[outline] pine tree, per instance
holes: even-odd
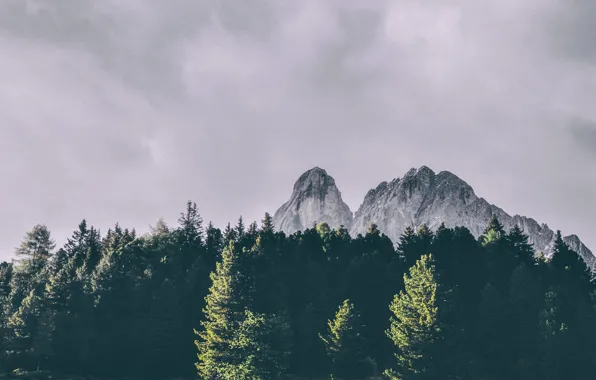
[[[199,352],[198,354],[199,362],[196,366],[200,375],[205,379],[226,378],[229,368],[239,366],[243,361],[239,351],[232,346],[235,332],[239,329],[245,317],[246,306],[250,304],[251,292],[251,285],[245,273],[241,258],[233,241],[222,252],[222,261],[217,263],[216,271],[211,274],[212,285],[206,298],[205,319],[202,323],[203,330],[194,332],[201,338],[195,342]]]
[[[150,234],[154,236],[164,235],[170,233],[170,229],[169,227],[163,218],[159,218],[155,226],[150,226]]]
[[[347,298],[337,312],[333,321],[328,320],[328,329],[325,335],[319,333],[319,336],[325,345],[327,354],[331,360],[331,379],[343,380],[352,379],[361,379],[365,378],[371,374],[366,362],[367,357],[365,353],[365,342],[362,333],[362,327],[359,314],[354,310],[354,306]]]
[[[227,247],[231,241],[236,241],[237,239],[237,235],[235,229],[232,229],[230,224],[229,222],[223,232],[223,242],[222,242],[224,247]]]
[[[401,235],[398,243],[397,250],[405,264],[407,268],[411,268],[423,253],[419,253],[417,249],[416,244],[417,238],[416,233],[412,227],[408,226]]]
[[[564,242],[560,231],[557,231],[554,244],[554,251],[549,265],[554,269],[556,275],[558,275],[560,280],[564,278],[572,280],[578,280],[585,283],[590,282],[591,275],[585,261]]]
[[[404,277],[405,290],[395,296],[390,308],[393,315],[390,320],[390,327],[387,331],[387,335],[393,342],[397,350],[395,357],[397,361],[397,368],[385,371],[386,376],[393,379],[435,379],[448,375],[441,372],[439,363],[447,353],[439,351],[445,328],[441,316],[445,307],[446,295],[439,285],[432,254],[422,256]]]
[[[38,289],[32,289],[28,296],[24,299],[17,312],[8,319],[8,328],[12,330],[11,339],[9,345],[10,349],[27,360],[30,364],[31,369],[37,368],[39,370],[40,365],[51,353],[51,348],[50,344],[52,319],[44,305],[44,302]]]
[[[83,265],[83,273],[86,280],[89,279],[93,272],[97,266],[101,258],[101,239],[100,232],[93,227],[91,227],[87,236],[86,242],[86,252]]]
[[[504,228],[497,216],[493,214],[489,222],[482,235],[479,239],[483,245],[487,245],[498,241],[506,235]]]
[[[179,216],[179,226],[176,231],[176,235],[178,239],[179,247],[179,252],[172,258],[174,262],[178,272],[176,277],[171,279],[176,283],[180,283],[183,279],[185,273],[196,259],[203,254],[204,246],[204,240],[203,221],[199,213],[196,203],[188,201],[186,211]]]
[[[240,364],[231,363],[227,364],[222,372],[221,378],[228,380],[260,380],[277,379],[286,373],[291,346],[291,329],[286,317],[272,314],[260,314],[246,310],[244,318],[234,335],[230,344],[240,359]]]
[[[223,237],[222,233],[220,229],[214,227],[212,223],[210,222],[206,231],[205,254],[205,262],[213,271],[215,268],[215,263],[221,259],[221,254],[223,247]]]
[[[244,237],[246,230],[245,232],[245,227],[242,216],[240,216],[238,220],[237,224],[235,228],[236,235],[238,239],[242,239]]]
[[[529,238],[520,227],[516,223],[510,230],[506,237],[514,256],[517,261],[522,263],[527,266],[531,266],[535,263],[534,256],[534,249],[533,244],[529,243]]]
[[[262,221],[261,228],[261,232],[268,233],[273,233],[274,231],[273,219],[269,213],[265,213],[265,215]]]
[[[56,245],[48,228],[44,225],[35,225],[32,230],[28,232],[15,252],[17,257],[26,258],[28,266],[34,266],[37,271],[39,270],[52,255]]]

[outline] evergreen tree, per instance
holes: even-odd
[[[232,229],[230,224],[229,222],[223,232],[223,247],[227,247],[231,241],[235,241],[238,240],[237,237],[235,229]]]
[[[269,213],[265,213],[265,215],[262,221],[261,227],[261,231],[265,233],[273,233],[274,230],[273,219]]]
[[[412,267],[422,254],[417,251],[416,243],[417,239],[416,233],[412,227],[408,226],[401,235],[398,243],[397,250],[405,264],[407,268]]]
[[[163,218],[159,218],[155,226],[150,226],[150,234],[154,236],[165,235],[170,233],[170,229],[169,227]]]
[[[479,239],[483,245],[487,245],[491,243],[499,241],[501,238],[505,237],[506,234],[503,226],[496,215],[493,214],[489,222],[482,235]]]
[[[199,351],[197,367],[199,374],[206,379],[229,378],[230,367],[235,368],[242,365],[243,359],[240,352],[232,344],[235,335],[245,318],[245,308],[250,303],[252,296],[250,280],[246,275],[242,260],[233,241],[222,252],[222,261],[217,264],[215,272],[211,274],[212,285],[206,298],[205,319],[202,323],[203,330],[194,332],[201,338],[195,342]]]
[[[215,263],[221,259],[221,254],[223,247],[223,237],[222,233],[220,229],[214,227],[212,223],[210,222],[206,231],[205,254],[205,262],[213,271],[215,268]]]
[[[405,290],[396,295],[390,307],[392,314],[390,327],[387,331],[387,335],[394,343],[396,350],[397,367],[384,372],[391,379],[434,379],[449,376],[442,372],[440,362],[447,360],[439,356],[448,354],[440,350],[445,329],[441,316],[446,305],[446,295],[439,285],[433,258],[431,254],[422,256],[404,277]]]
[[[180,235],[184,243],[190,246],[200,244],[203,234],[203,230],[202,225],[203,221],[199,213],[196,203],[189,201],[187,203],[185,212],[181,213],[179,219],[178,219]]]
[[[231,348],[236,351],[241,363],[226,363],[221,374],[221,379],[234,380],[264,380],[280,378],[287,370],[291,344],[291,332],[289,324],[285,317],[268,314],[259,314],[246,310],[244,319],[235,333],[230,344]]]
[[[36,289],[32,289],[28,296],[25,298],[16,313],[11,316],[8,321],[8,328],[12,330],[9,348],[12,353],[20,357],[20,362],[26,365],[31,369],[35,369],[39,370],[41,364],[51,353],[50,338],[51,340],[51,327],[52,321],[47,309],[44,306],[40,291]]]
[[[237,224],[235,228],[236,235],[238,239],[242,239],[244,237],[246,230],[245,232],[245,227],[242,216],[240,216],[238,220]]]
[[[46,261],[50,258],[56,246],[49,230],[45,225],[35,225],[31,231],[27,232],[25,237],[15,252],[17,257],[23,258],[28,261],[28,265],[38,267],[44,265]],[[40,268],[36,268],[38,272]]]
[[[325,335],[319,334],[319,336],[325,345],[327,354],[331,360],[331,379],[345,380],[350,379],[362,379],[372,374],[371,373],[366,361],[367,357],[365,353],[365,342],[361,331],[363,327],[361,324],[359,314],[354,310],[354,306],[349,300],[345,300],[337,312],[333,321],[329,320],[327,333]]]
[[[516,223],[510,230],[506,237],[516,261],[522,263],[527,266],[531,266],[535,263],[534,256],[534,249],[533,244],[529,243],[529,238],[520,227]]]

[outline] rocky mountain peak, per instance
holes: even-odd
[[[311,227],[316,222],[327,222],[333,229],[343,225],[347,228],[352,224],[353,213],[343,201],[334,179],[324,170],[318,167],[314,167],[301,175],[294,185],[290,200],[280,207],[274,215],[274,224],[278,230],[291,233]]]
[[[343,201],[332,177],[323,169],[316,167],[302,174],[295,184],[291,198],[275,213],[274,222],[277,228],[287,233],[291,233],[311,227],[314,222],[328,222],[332,228],[343,225],[349,229],[351,235],[365,234],[369,226],[373,223],[396,244],[402,232],[409,226],[417,228],[424,224],[434,230],[442,223],[451,228],[458,226],[466,227],[476,237],[480,236],[493,215],[497,216],[507,230],[516,224],[524,230],[537,251],[541,251],[548,256],[552,251],[555,234],[546,224],[540,224],[534,219],[518,215],[512,216],[500,208],[477,196],[471,186],[453,173],[444,170],[437,174],[427,166],[410,169],[403,177],[380,183],[377,187],[368,191],[362,204],[354,215]],[[564,237],[565,242],[583,257],[589,265],[596,265],[596,259],[592,253],[580,240],[576,235]]]
[[[302,196],[309,196],[313,194],[316,194],[320,196],[325,194],[329,190],[337,190],[334,179],[330,176],[329,176],[325,170],[318,167],[314,167],[301,175],[294,185],[294,193],[298,193]]]

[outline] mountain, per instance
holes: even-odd
[[[353,218],[348,206],[344,203],[332,177],[318,167],[305,172],[296,183],[290,201],[285,204],[275,213],[274,222],[277,229],[289,233],[309,227],[316,221],[329,223],[332,228],[342,224],[347,227],[352,235],[365,234],[371,223],[377,224],[381,232],[385,233],[393,242],[397,242],[404,229],[409,226],[416,228],[424,224],[435,230],[442,222],[448,227],[462,226],[468,228],[474,236],[479,237],[487,225],[492,215],[496,215],[507,230],[517,224],[526,232],[537,251],[541,251],[548,256],[552,253],[556,233],[545,224],[540,224],[532,218],[518,215],[510,215],[500,208],[477,196],[471,186],[455,175],[447,171],[436,173],[426,166],[411,169],[401,178],[394,179],[390,182],[383,182],[367,193],[362,204],[356,212]],[[573,249],[581,255],[590,267],[596,265],[596,259],[592,253],[576,235],[564,236],[564,240]]]
[[[274,215],[273,219],[276,229],[289,234],[309,228],[316,222],[325,221],[333,228],[343,225],[348,229],[352,222],[353,214],[348,205],[343,202],[340,192],[335,184],[335,180],[323,169],[316,167],[301,175],[294,185],[293,191],[289,201],[280,207]]]

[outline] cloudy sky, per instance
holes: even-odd
[[[368,189],[422,165],[454,172],[473,186],[477,194],[511,212],[531,216],[566,234],[577,233],[593,251],[596,247],[596,48],[596,3],[592,0],[452,0],[360,0],[244,0],[101,0],[2,0],[0,8],[0,258],[8,259],[26,231],[37,223],[46,223],[60,243],[84,217],[104,231],[115,222],[144,231],[161,216],[173,223],[189,198],[197,202],[204,218],[222,226],[242,214],[249,220],[260,219],[266,210],[272,212],[289,197],[293,183],[303,171],[318,165],[333,175],[351,209],[356,210]]]

